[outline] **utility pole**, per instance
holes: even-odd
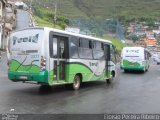
[[[30,0],[30,11],[31,13],[32,4],[32,0]]]
[[[32,26],[33,27],[34,26],[33,23],[32,18],[33,20],[32,15],[32,2],[34,1],[30,0],[29,11],[30,19],[29,24],[30,28]]]
[[[31,14],[32,8],[32,0],[30,0],[29,7],[29,11]]]
[[[56,28],[57,16],[57,0],[56,0],[54,4],[53,2],[54,8],[54,15],[53,22],[54,26],[52,27]]]
[[[57,0],[56,1],[56,3],[54,3],[54,16],[53,20],[54,24],[54,28],[56,28],[57,15]]]

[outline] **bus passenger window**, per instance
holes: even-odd
[[[62,40],[60,40],[60,52],[59,50],[60,55],[59,58],[65,58],[65,53],[64,46],[65,48],[64,44],[64,41]]]
[[[104,45],[105,44],[101,43],[101,49],[104,50]]]
[[[78,53],[78,48],[80,43],[79,42],[79,38],[77,37],[71,37],[70,40],[70,57],[73,58],[79,58]]]
[[[83,39],[81,38],[80,40],[79,53],[80,58],[85,59],[92,59],[93,55],[92,57],[92,41],[88,39],[84,39],[83,37]]]
[[[104,46],[104,44],[100,42],[96,41],[95,40],[93,44],[94,46],[93,51],[93,55],[94,59],[105,59]]]
[[[93,41],[89,40],[89,49],[92,49],[92,42]]]
[[[57,38],[53,38],[53,57],[56,58],[57,58]]]

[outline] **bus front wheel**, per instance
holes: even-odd
[[[78,75],[77,74],[74,78],[73,84],[73,88],[74,90],[78,90],[80,88],[81,82],[81,77]]]
[[[144,67],[143,72],[144,74],[146,71],[146,67]]]
[[[106,79],[106,83],[108,84],[112,84],[111,83],[113,80],[115,76],[115,73],[113,72],[112,71],[111,76],[109,79]]]
[[[111,78],[107,79],[106,78],[106,83],[109,84],[111,84],[112,79],[113,81],[113,75]]]

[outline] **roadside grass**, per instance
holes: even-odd
[[[54,27],[53,23],[46,21],[45,20],[40,18],[41,17],[35,16],[35,19],[39,27],[46,27],[53,28]],[[63,29],[59,26],[57,24],[55,28],[58,29]]]
[[[38,25],[38,26],[43,27],[53,27],[53,24],[48,22],[49,21],[45,21],[45,20],[40,18],[40,17],[35,16],[35,19]]]
[[[108,40],[112,42],[115,47],[116,45],[116,48],[118,52],[119,53],[120,53],[123,47],[128,46],[126,44],[121,42],[121,40],[115,37],[109,37],[106,35],[104,35],[103,38],[104,39]]]
[[[54,14],[54,13],[51,8],[42,6],[40,4],[36,4],[36,2],[33,2],[33,10],[35,21],[37,22],[38,26],[43,27],[48,27],[52,28],[54,27],[53,23],[53,19],[55,15]],[[66,26],[67,26],[69,22],[67,18],[64,16],[56,15],[56,27],[54,28],[60,29],[64,29],[65,27]]]
[[[136,20],[139,18],[145,19],[147,18],[151,18],[159,20],[160,18],[160,11],[159,7],[160,5],[160,1],[158,0],[58,0],[58,11],[57,11],[60,15],[67,16],[71,18],[98,18],[100,15],[100,17],[105,19],[108,18],[112,18],[116,17],[117,18],[126,20],[126,22],[132,20],[132,18],[134,22]],[[38,0],[38,3],[39,4],[44,5],[44,2],[47,3],[47,1],[53,1],[54,2],[56,0]],[[51,3],[49,2],[48,5],[50,5],[52,9],[50,11],[54,10],[54,6],[49,4]],[[37,1],[37,0],[33,0],[36,1]]]
[[[112,42],[115,47],[116,45],[116,48],[118,52],[119,55],[123,47],[128,46],[126,44],[122,43],[120,39],[112,37],[109,37],[105,35],[102,37],[100,37],[100,38],[108,40]],[[39,27],[48,27],[53,28],[53,23],[51,23],[37,16],[35,16],[35,19],[38,24]],[[57,30],[58,29],[62,29],[60,26],[56,25]]]
[[[122,44],[121,40],[120,40],[117,38],[111,37],[107,37],[109,36],[103,35],[105,36],[100,38],[108,40],[112,42],[115,47],[116,45],[116,47],[118,51],[118,53],[120,53],[123,47],[127,45],[123,43]],[[53,28],[53,23],[47,21],[37,16],[35,16],[35,19],[38,24],[38,26],[43,27],[48,27]],[[62,29],[60,26],[56,25],[57,30],[58,29]]]

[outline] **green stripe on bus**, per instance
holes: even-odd
[[[123,60],[123,66],[132,66],[136,67],[141,66],[138,62],[132,62],[127,60]]]
[[[112,73],[108,71],[108,72],[103,71],[100,75],[96,75],[87,67],[81,64],[67,64],[65,68],[65,71],[68,71],[66,72],[65,73],[65,82],[69,83],[73,83],[74,78],[76,74],[81,74],[82,76],[82,82],[94,81],[99,80],[103,80],[109,78],[111,74]],[[54,84],[54,72],[52,69],[49,74],[50,76],[50,83],[53,84]]]
[[[13,72],[24,71],[22,72],[33,73],[39,73],[40,71],[40,67],[36,65],[32,64],[28,65],[21,65],[21,63],[15,60],[11,60],[10,64],[9,65],[9,71]]]

